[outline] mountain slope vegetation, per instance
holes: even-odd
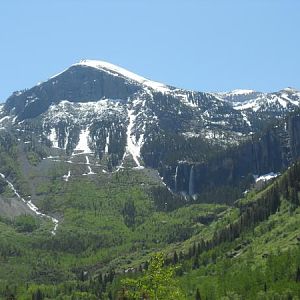
[[[107,63],[94,61],[83,61],[31,89],[14,93],[0,109],[0,299],[178,299],[298,299],[300,295],[299,213],[300,169],[299,159],[300,93],[292,88],[269,94],[247,91],[237,91],[229,93],[203,93],[179,89],[152,81]]]

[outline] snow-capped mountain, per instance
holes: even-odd
[[[230,92],[220,93],[215,93],[216,96],[224,100],[228,101],[232,103],[234,108],[238,110],[252,110],[256,112],[258,111],[279,110],[292,108],[299,107],[300,101],[300,91],[292,88],[285,88],[285,89],[272,93],[264,93],[258,92],[251,90],[235,90]]]
[[[283,117],[288,112],[298,109],[300,105],[300,93],[298,90],[291,88],[286,88],[278,92],[270,93],[264,93],[251,90],[236,90],[231,92],[219,93],[215,93],[214,95],[219,98],[229,102],[235,110],[240,111],[248,125],[252,127],[254,132],[255,132],[263,127],[265,122]]]
[[[232,107],[230,103],[221,100],[211,94],[182,90],[149,80],[106,62],[86,60],[76,64],[46,81],[28,90],[16,92],[6,101],[1,113],[2,122],[10,120],[14,127],[29,127],[34,123],[41,140],[49,140],[54,148],[64,149],[68,155],[80,150],[88,151],[80,148],[84,145],[101,160],[106,153],[110,155],[114,166],[119,165],[127,151],[131,156],[138,167],[141,163],[141,149],[145,142],[150,142],[154,135],[166,132],[181,135],[184,139],[195,138],[211,139],[212,137],[223,139],[226,143],[236,143],[241,137],[249,132],[250,128],[244,126],[243,115]]]
[[[262,93],[260,93],[253,90],[248,90],[239,89],[228,92],[213,93],[216,95],[216,96],[222,99],[232,102],[242,102],[250,100]]]
[[[30,89],[13,93],[0,108],[0,132],[11,132],[19,142],[36,149],[40,145],[46,147],[48,156],[55,160],[57,156],[65,156],[67,162],[84,164],[88,167],[83,175],[92,175],[98,172],[114,172],[127,165],[138,169],[144,166],[159,169],[162,177],[176,178],[180,175],[186,178],[186,184],[181,182],[181,186],[188,185],[191,169],[190,165],[202,163],[215,153],[246,141],[272,121],[282,118],[299,107],[300,99],[300,92],[290,88],[274,93],[262,93],[249,90],[237,90],[227,93],[205,93],[179,89],[144,78],[122,68],[102,61],[84,60]],[[186,164],[190,164],[186,171],[181,171],[177,167]],[[72,174],[70,169],[63,179],[68,180]],[[179,180],[172,189],[180,191]],[[192,183],[188,189],[194,190]],[[191,172],[197,174],[196,169]]]

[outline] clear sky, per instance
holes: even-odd
[[[104,60],[124,67],[134,72],[154,80],[184,88],[202,91],[225,91],[239,88],[266,91],[275,91],[288,86],[300,88],[300,0],[42,0],[0,0],[0,101],[6,99],[13,91],[31,87],[39,81],[43,81],[83,58]]]

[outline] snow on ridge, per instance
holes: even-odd
[[[290,105],[296,106],[300,106],[300,92],[292,88],[288,88],[275,93],[266,93],[254,94],[255,98],[252,98],[247,101],[233,103],[233,108],[236,110],[247,110],[251,109],[255,112],[262,108],[266,105],[269,106],[275,106],[279,108],[288,109]]]
[[[218,95],[222,97],[225,96],[229,97],[232,96],[238,96],[249,95],[254,93],[258,93],[254,90],[248,89],[235,89],[235,90],[223,92],[212,92],[211,94],[215,96],[216,95]]]
[[[72,66],[86,66],[102,70],[114,76],[120,76],[125,77],[131,80],[139,83],[146,86],[163,93],[170,92],[170,89],[164,84],[154,81],[145,78],[123,68],[113,64],[107,62],[95,60],[83,60],[78,63],[77,63]]]
[[[11,116],[4,116],[4,117],[0,119],[0,123],[1,123],[6,120],[11,118],[9,117]]]
[[[195,103],[189,100],[189,98],[187,94],[185,93],[177,93],[177,95],[176,93],[177,97],[180,97],[182,103],[187,106],[194,108],[198,108],[198,105]]]
[[[251,94],[256,92],[257,91],[246,89],[237,89],[235,90],[234,90],[230,92],[226,93],[228,94],[233,95],[246,95]]]
[[[280,174],[281,173],[277,173],[271,172],[260,176],[258,175],[253,175],[256,183],[260,181],[268,181],[279,176]]]
[[[293,93],[299,93],[300,91],[292,87],[285,87],[287,88],[283,88],[281,91]]]
[[[76,123],[80,124],[82,119],[92,118],[93,117],[98,116],[104,113],[118,112],[119,113],[123,112],[123,108],[121,104],[121,100],[105,99],[99,99],[98,101],[82,102],[71,102],[67,100],[61,100],[58,104],[53,104],[49,107],[48,111],[44,113],[45,121],[51,121],[51,123],[57,123],[62,120],[69,121],[71,120],[74,121],[74,116],[79,115],[79,117],[75,118]]]
[[[258,98],[247,100],[249,101],[241,102],[237,102],[233,103],[233,109],[241,111],[250,109],[256,112],[261,108],[262,103],[269,100],[262,97],[258,97]]]

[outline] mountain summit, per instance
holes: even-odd
[[[190,194],[199,193],[199,188],[194,188],[194,182],[198,182],[196,167],[191,173],[191,166],[203,163],[212,154],[246,142],[254,135],[273,122],[285,116],[299,107],[300,99],[300,91],[289,88],[273,93],[263,93],[250,90],[237,90],[227,93],[206,93],[180,89],[150,80],[107,62],[91,60],[82,60],[46,81],[26,90],[13,93],[0,109],[0,127],[5,131],[16,132],[18,140],[28,143],[28,132],[34,133],[34,143],[49,147],[50,156],[64,155],[69,159],[88,164],[93,161],[95,165],[93,170],[89,168],[84,174],[92,175],[98,172],[114,172],[129,164],[135,168],[151,167],[157,169],[167,185],[175,191],[184,191]],[[262,167],[267,172],[277,171]],[[190,180],[191,174],[195,174],[195,179]]]
[[[145,86],[157,91],[162,92],[168,92],[169,88],[165,85],[161,83],[153,81],[150,80],[129,71],[123,68],[107,62],[95,60],[81,60],[80,62],[73,65],[74,66],[81,66],[94,68],[99,70],[102,71],[106,72],[111,75],[124,78],[125,80],[130,81],[137,84]]]

